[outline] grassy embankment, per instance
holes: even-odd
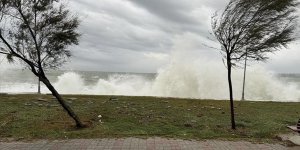
[[[202,100],[184,99],[145,97],[128,97],[118,96],[116,100],[110,100],[110,96],[64,96],[83,121],[89,125],[89,128],[78,130],[73,127],[73,123],[62,109],[50,95],[0,95],[0,139],[10,138],[30,140],[33,139],[54,139],[77,138],[130,137],[134,136],[143,137],[156,136],[177,138],[190,139],[243,139],[255,141],[272,141],[277,134],[289,132],[285,125],[290,125],[295,124],[300,115],[300,103],[251,102],[235,102],[236,114],[237,130],[233,132],[230,128],[229,101]],[[101,122],[99,122],[98,115],[102,115]]]

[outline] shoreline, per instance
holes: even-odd
[[[199,100],[204,100],[221,101],[229,101],[229,99],[209,99],[197,98],[183,97],[179,97],[161,96],[149,96],[129,95],[106,95],[88,94],[61,94],[59,95],[66,96],[103,96],[120,97],[141,97],[158,98],[163,98],[170,99],[168,98],[175,99],[182,99]],[[243,101],[250,102],[266,102],[283,103],[300,103],[300,97],[298,101],[281,100],[283,101],[273,100],[245,100]],[[4,92],[6,93],[0,93],[0,95],[53,95],[50,93],[43,93],[39,94],[35,92],[29,92],[13,93],[15,92],[10,93]],[[235,99],[234,101],[235,101],[244,102],[239,99]]]

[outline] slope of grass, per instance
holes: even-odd
[[[84,96],[66,95],[64,97],[80,117],[90,127],[83,129],[75,129],[72,121],[53,98],[49,95],[0,95],[0,139],[9,138],[30,140],[33,139],[54,139],[77,138],[129,137],[134,136],[144,137],[155,136],[189,139],[243,139],[256,141],[267,140],[273,140],[277,134],[289,132],[285,125],[294,125],[300,116],[300,103],[253,102],[235,102],[236,110],[237,131],[230,130],[230,113],[228,101],[205,100],[146,97],[132,97],[118,96],[114,99],[110,100],[110,96]],[[97,117],[102,114],[102,118]]]

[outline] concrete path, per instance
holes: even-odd
[[[237,142],[212,140],[204,141],[191,141],[174,139],[170,139],[160,138],[156,137],[156,138],[141,139],[137,138],[111,139],[79,139],[55,141],[46,141],[44,140],[26,143],[27,142],[0,142],[0,150],[289,150],[289,149],[293,150],[300,149],[300,147],[286,147],[282,145],[278,144],[254,144],[249,142],[241,141]]]

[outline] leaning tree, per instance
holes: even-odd
[[[297,0],[231,0],[224,10],[222,14],[217,14],[212,17],[212,28],[213,34],[221,46],[221,52],[223,56],[223,61],[227,68],[230,100],[232,130],[236,128],[235,124],[232,79],[231,81],[232,68],[238,65],[241,61],[246,59],[254,61],[263,61],[268,59],[267,54],[272,53],[286,46],[295,39],[294,37],[294,33],[296,25],[297,16],[295,15],[296,7],[298,4]]]
[[[43,68],[55,68],[60,66],[67,58],[71,56],[68,47],[74,44],[78,44],[78,39],[80,35],[77,30],[79,25],[79,21],[77,17],[71,14],[69,10],[58,0],[0,0],[0,54],[6,55],[9,61],[18,60],[45,84],[46,87],[50,90],[53,95],[68,114],[76,123],[77,128],[84,127],[79,118],[67,103],[63,99],[47,78]]]

